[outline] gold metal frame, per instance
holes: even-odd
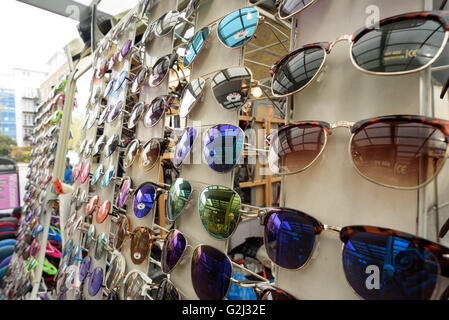
[[[323,61],[320,67],[314,76],[302,87],[290,93],[282,95],[278,95],[273,92],[274,75],[272,76],[271,83],[271,91],[274,97],[279,98],[287,97],[295,94],[300,92],[310,86],[322,72],[322,71],[326,65],[328,55],[330,54],[333,48],[337,43],[342,41],[346,41],[350,44],[349,53],[350,59],[355,68],[361,72],[365,74],[371,75],[386,76],[393,76],[406,75],[416,73],[426,69],[432,65],[440,56],[444,50],[448,42],[449,38],[449,31],[445,31],[444,39],[440,48],[433,58],[433,59],[423,66],[417,69],[406,71],[385,73],[379,72],[374,72],[363,69],[359,66],[357,64],[353,56],[352,51],[354,45],[354,41],[352,39],[352,35],[346,34],[339,37],[332,42],[330,44],[328,51],[321,47],[317,45],[317,48],[321,48],[325,54]]]
[[[290,271],[297,271],[305,269],[309,264],[310,260],[314,257],[320,238],[321,234],[314,234],[314,246],[308,258],[304,264],[300,267],[296,269],[289,269],[282,267],[277,264],[268,256],[270,260],[274,265],[283,270]],[[341,250],[341,259],[343,270],[344,276],[345,274],[345,279],[349,287],[352,291],[358,298],[363,299],[354,289],[349,282],[346,273],[344,269],[343,256],[343,251],[346,243],[342,243]],[[431,297],[430,300],[436,299],[438,293],[441,281],[441,267],[438,262],[438,279]],[[335,226],[323,224],[323,231],[330,231],[335,232],[339,234],[343,228]],[[263,218],[269,212],[264,210],[264,212],[259,213],[259,218]],[[263,237],[264,243],[264,247],[266,248],[265,236]]]
[[[353,139],[356,134],[351,134],[350,140],[348,144],[348,154],[352,165],[356,171],[359,175],[367,180],[376,184],[380,186],[386,187],[398,190],[418,190],[432,182],[438,175],[444,166],[448,156],[446,155],[441,166],[440,167],[429,180],[415,187],[399,187],[381,183],[374,180],[364,175],[357,167],[351,154],[351,147]],[[314,159],[311,163],[302,169],[291,172],[279,172],[275,174],[277,174],[286,176],[295,174],[300,173],[308,169],[317,162],[323,153],[327,145],[328,139],[328,133],[324,130],[325,136],[325,142],[322,149],[318,155]],[[337,121],[330,124],[330,134],[332,134],[332,131],[337,128],[341,128],[341,127],[350,129],[355,123],[353,122],[341,121]],[[447,155],[447,149],[446,152]]]
[[[230,279],[229,286],[226,291],[226,293],[223,297],[223,300],[227,296],[231,287],[232,283],[242,287],[253,287],[257,284],[264,283],[269,283],[267,279],[265,279],[259,275],[249,270],[244,269],[252,275],[265,280],[257,281],[237,280],[232,277],[234,270],[234,265],[240,268],[244,268],[234,262],[229,258],[227,254],[222,252],[213,246],[207,245],[211,247],[225,255],[230,263],[231,267],[231,275]],[[194,247],[189,244],[189,242],[184,233],[177,229],[172,229],[167,236],[171,233],[177,231],[183,235],[186,241],[186,245],[184,250],[180,257],[176,263],[170,271],[166,274],[161,267],[161,272],[169,276],[178,265],[184,262],[188,249],[189,247],[192,251],[190,261],[192,260],[193,254],[199,247],[206,246],[206,244],[199,244]],[[161,257],[162,262],[162,256],[164,252],[164,248],[166,244],[166,240],[165,240],[162,248]]]
[[[278,15],[280,19],[285,20],[289,19],[294,16],[300,13],[309,7],[317,2],[317,0],[312,0],[309,4],[305,5],[302,9],[299,10],[294,13],[293,13],[286,17],[281,17],[280,12],[281,6],[287,1],[285,0],[284,0],[279,7],[278,11]]]

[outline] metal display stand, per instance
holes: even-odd
[[[298,209],[307,213],[328,225],[343,227],[349,225],[369,225],[385,227],[426,236],[426,203],[433,202],[430,190],[433,186],[417,191],[396,190],[376,185],[360,177],[352,166],[347,152],[349,137],[348,131],[343,128],[334,131],[320,160],[306,171],[298,174],[283,176],[284,185],[281,206]],[[386,77],[365,75],[354,68],[350,61],[347,43],[341,42],[334,47],[328,58],[328,68],[318,81],[294,96],[294,110],[291,122],[302,120],[344,121],[355,121],[386,114],[429,114],[431,85],[430,80],[430,69],[419,74],[396,77]],[[331,41],[343,34],[351,33],[366,23],[366,9],[370,4],[380,8],[380,19],[398,14],[423,10],[422,0],[407,1],[361,0],[357,1],[319,1],[294,19],[294,48],[318,41]],[[295,295],[299,299],[358,299],[346,280],[342,266],[341,243],[337,233],[324,231],[319,237],[318,248],[307,266],[299,270],[287,270],[276,267],[276,284]],[[318,18],[327,23],[317,23]],[[446,118],[448,113],[439,115]]]

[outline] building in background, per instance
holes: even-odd
[[[60,83],[70,71],[66,56],[63,51],[58,51],[51,57],[47,63],[49,72],[46,78],[41,82],[40,87],[40,92],[42,99],[47,98],[54,87]]]
[[[15,99],[14,90],[2,87],[0,87],[0,134],[8,136],[15,140],[16,140],[16,130],[17,130],[16,126],[15,105]]]
[[[31,136],[34,124],[34,117],[41,98],[39,91],[40,86],[47,76],[47,72],[26,69],[18,68],[13,68],[13,80],[15,91],[15,106],[17,130],[17,136],[16,140],[19,147],[29,145],[31,141]]]

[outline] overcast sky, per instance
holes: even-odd
[[[2,47],[0,51],[0,73],[10,73],[15,67],[46,71],[48,70],[46,63],[56,51],[62,51],[64,46],[74,39],[80,37],[77,28],[78,22],[74,20],[13,0],[0,0],[0,36],[2,40]],[[98,9],[113,15],[121,12],[132,7],[137,4],[137,0],[102,0]],[[91,0],[78,0],[78,2],[89,5]]]

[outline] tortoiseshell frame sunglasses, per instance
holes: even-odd
[[[299,92],[311,85],[325,68],[327,57],[338,42],[347,41],[350,45],[350,56],[352,64],[360,71],[366,74],[388,76],[404,75],[418,72],[427,68],[439,58],[445,47],[449,38],[449,11],[424,11],[399,15],[384,19],[379,22],[379,28],[373,28],[363,27],[351,35],[343,35],[332,42],[320,42],[308,44],[286,55],[273,65],[269,71],[272,77],[271,86],[272,94],[276,97],[286,97]]]
[[[358,225],[354,226],[338,227],[324,224],[308,214],[297,210],[286,208],[268,208],[259,212],[258,216],[264,228],[264,245],[271,261],[280,268],[291,270],[300,270],[307,266],[313,256],[318,245],[318,238],[323,231],[338,232],[342,245],[342,262],[346,280],[356,295],[367,300],[394,300],[398,299],[425,300],[437,299],[446,300],[449,296],[449,286],[438,298],[439,287],[442,277],[449,277],[449,248],[443,246],[431,241],[400,231],[379,227]],[[366,285],[371,273],[367,271],[378,267],[379,287],[371,288]]]
[[[333,130],[341,127],[348,128],[352,134],[348,148],[350,159],[357,172],[366,179],[382,186],[398,189],[410,190],[419,189],[432,181],[442,168],[447,157],[447,150],[449,142],[449,121],[430,117],[411,115],[390,115],[363,120],[356,122],[339,121],[331,123],[319,121],[304,121],[282,127],[267,138],[270,145],[268,160],[271,169],[274,173],[283,175],[299,173],[311,167],[321,156],[327,144],[328,136],[332,134]]]

